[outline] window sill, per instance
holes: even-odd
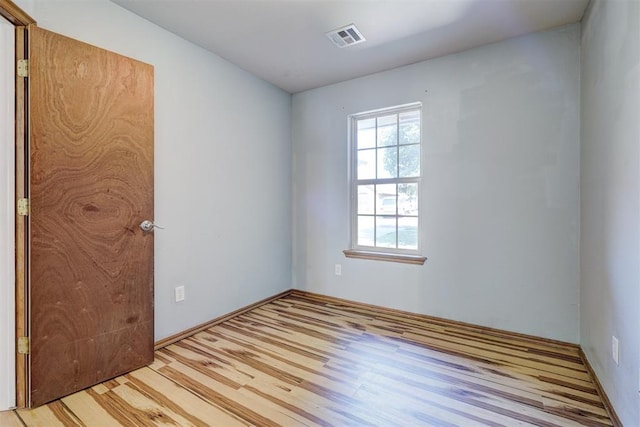
[[[422,256],[390,253],[383,253],[351,249],[342,251],[347,258],[355,258],[362,259],[383,261],[403,263],[418,265],[423,265],[427,258]]]

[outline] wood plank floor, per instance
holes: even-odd
[[[152,365],[35,409],[0,413],[1,426],[211,426],[370,426],[608,426],[612,425],[576,347],[547,342],[400,313],[343,303],[321,297],[295,293],[269,303],[158,351]]]

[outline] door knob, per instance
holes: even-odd
[[[162,227],[158,226],[151,221],[149,220],[145,220],[141,222],[140,227],[143,231],[148,232],[152,231],[155,228],[165,229]]]

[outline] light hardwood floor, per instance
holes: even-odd
[[[113,425],[140,426],[170,425],[177,426],[276,426],[352,426],[356,425],[403,426],[577,426],[608,426],[612,424],[576,346],[566,345],[375,308],[295,292],[157,351],[152,365],[35,409],[1,413],[0,426],[109,426]]]

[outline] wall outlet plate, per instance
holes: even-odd
[[[175,302],[179,302],[184,301],[185,297],[185,287],[183,286],[179,286],[175,288]]]
[[[337,276],[341,276],[342,272],[342,268],[341,264],[335,264],[334,271],[335,275]]]

